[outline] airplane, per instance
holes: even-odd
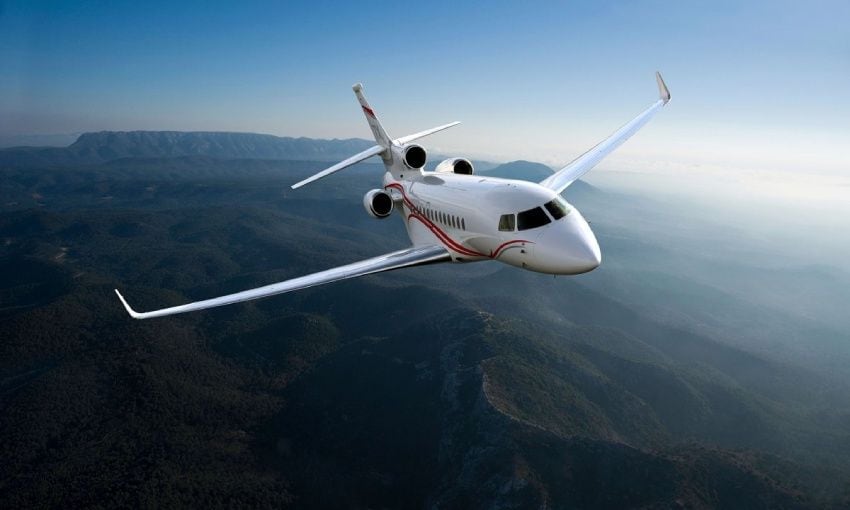
[[[670,101],[671,95],[659,72],[655,72],[659,98],[630,122],[553,174],[539,183],[475,175],[472,163],[466,158],[456,157],[444,160],[432,171],[424,170],[428,154],[422,146],[411,142],[458,125],[453,122],[396,139],[389,136],[363,94],[363,86],[358,83],[352,86],[377,144],[291,186],[296,189],[378,155],[385,165],[382,188],[370,190],[364,195],[363,204],[368,214],[377,219],[386,219],[397,210],[404,221],[411,244],[409,248],[277,283],[228,295],[147,312],[135,312],[116,288],[116,294],[132,319],[144,319],[167,316],[248,301],[352,278],[399,269],[438,263],[465,263],[493,260],[535,272],[557,275],[574,275],[588,272],[601,265],[601,251],[595,235],[580,212],[560,196],[562,192],[633,135]]]

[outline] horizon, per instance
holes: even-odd
[[[775,168],[798,171],[843,174],[850,166],[850,150],[843,141],[849,137],[850,102],[843,99],[850,73],[846,64],[848,4],[822,1],[817,9],[788,2],[727,3],[707,9],[644,0],[626,5],[538,5],[531,8],[497,3],[481,13],[475,6],[447,4],[408,7],[403,23],[393,9],[359,9],[354,6],[314,7],[306,4],[231,6],[199,12],[194,4],[145,6],[103,4],[67,6],[46,1],[7,6],[0,14],[0,61],[10,72],[0,84],[0,136],[54,136],[58,133],[149,130],[270,133],[275,136],[319,138],[368,138],[368,131],[349,87],[360,80],[388,131],[398,136],[457,119],[464,125],[434,137],[430,149],[499,161],[525,159],[555,166],[566,163],[621,125],[656,98],[652,72],[662,71],[674,98],[657,122],[619,150],[617,156],[634,161]],[[561,65],[552,66],[552,55],[562,53]]]

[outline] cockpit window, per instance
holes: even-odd
[[[539,227],[549,223],[551,221],[541,207],[538,207],[518,213],[517,217],[518,219],[518,230],[522,231]]]
[[[499,226],[499,231],[514,231],[515,227],[515,214],[505,214],[500,217]]]
[[[543,205],[555,220],[557,220],[567,215],[570,211],[569,207],[566,202],[562,198],[558,197]]]

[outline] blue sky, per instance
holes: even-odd
[[[669,108],[616,155],[653,164],[660,160],[691,164],[796,168],[832,172],[850,169],[850,2],[708,2],[633,1],[604,4],[596,2],[433,2],[409,3],[387,2],[26,2],[0,2],[0,135],[79,132],[94,130],[162,129],[261,132],[287,136],[368,137],[369,133],[349,86],[359,80],[388,130],[396,136],[456,119],[465,124],[428,142],[440,150],[499,159],[527,158],[553,163],[569,160],[636,114],[655,98],[654,70],[662,70],[674,96]]]

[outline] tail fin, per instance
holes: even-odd
[[[460,122],[454,122],[392,140],[382,127],[375,114],[362,93],[362,85],[358,83],[352,87],[365,114],[376,141],[376,145],[301,181],[291,186],[292,189],[296,189],[377,155],[381,156],[388,170],[392,164],[393,146],[400,147],[410,142],[457,125]]]
[[[363,110],[369,125],[376,141],[380,146],[386,149],[392,145],[392,140],[382,126],[377,118],[373,109],[371,108],[362,92],[362,84],[356,83],[352,87]]]

